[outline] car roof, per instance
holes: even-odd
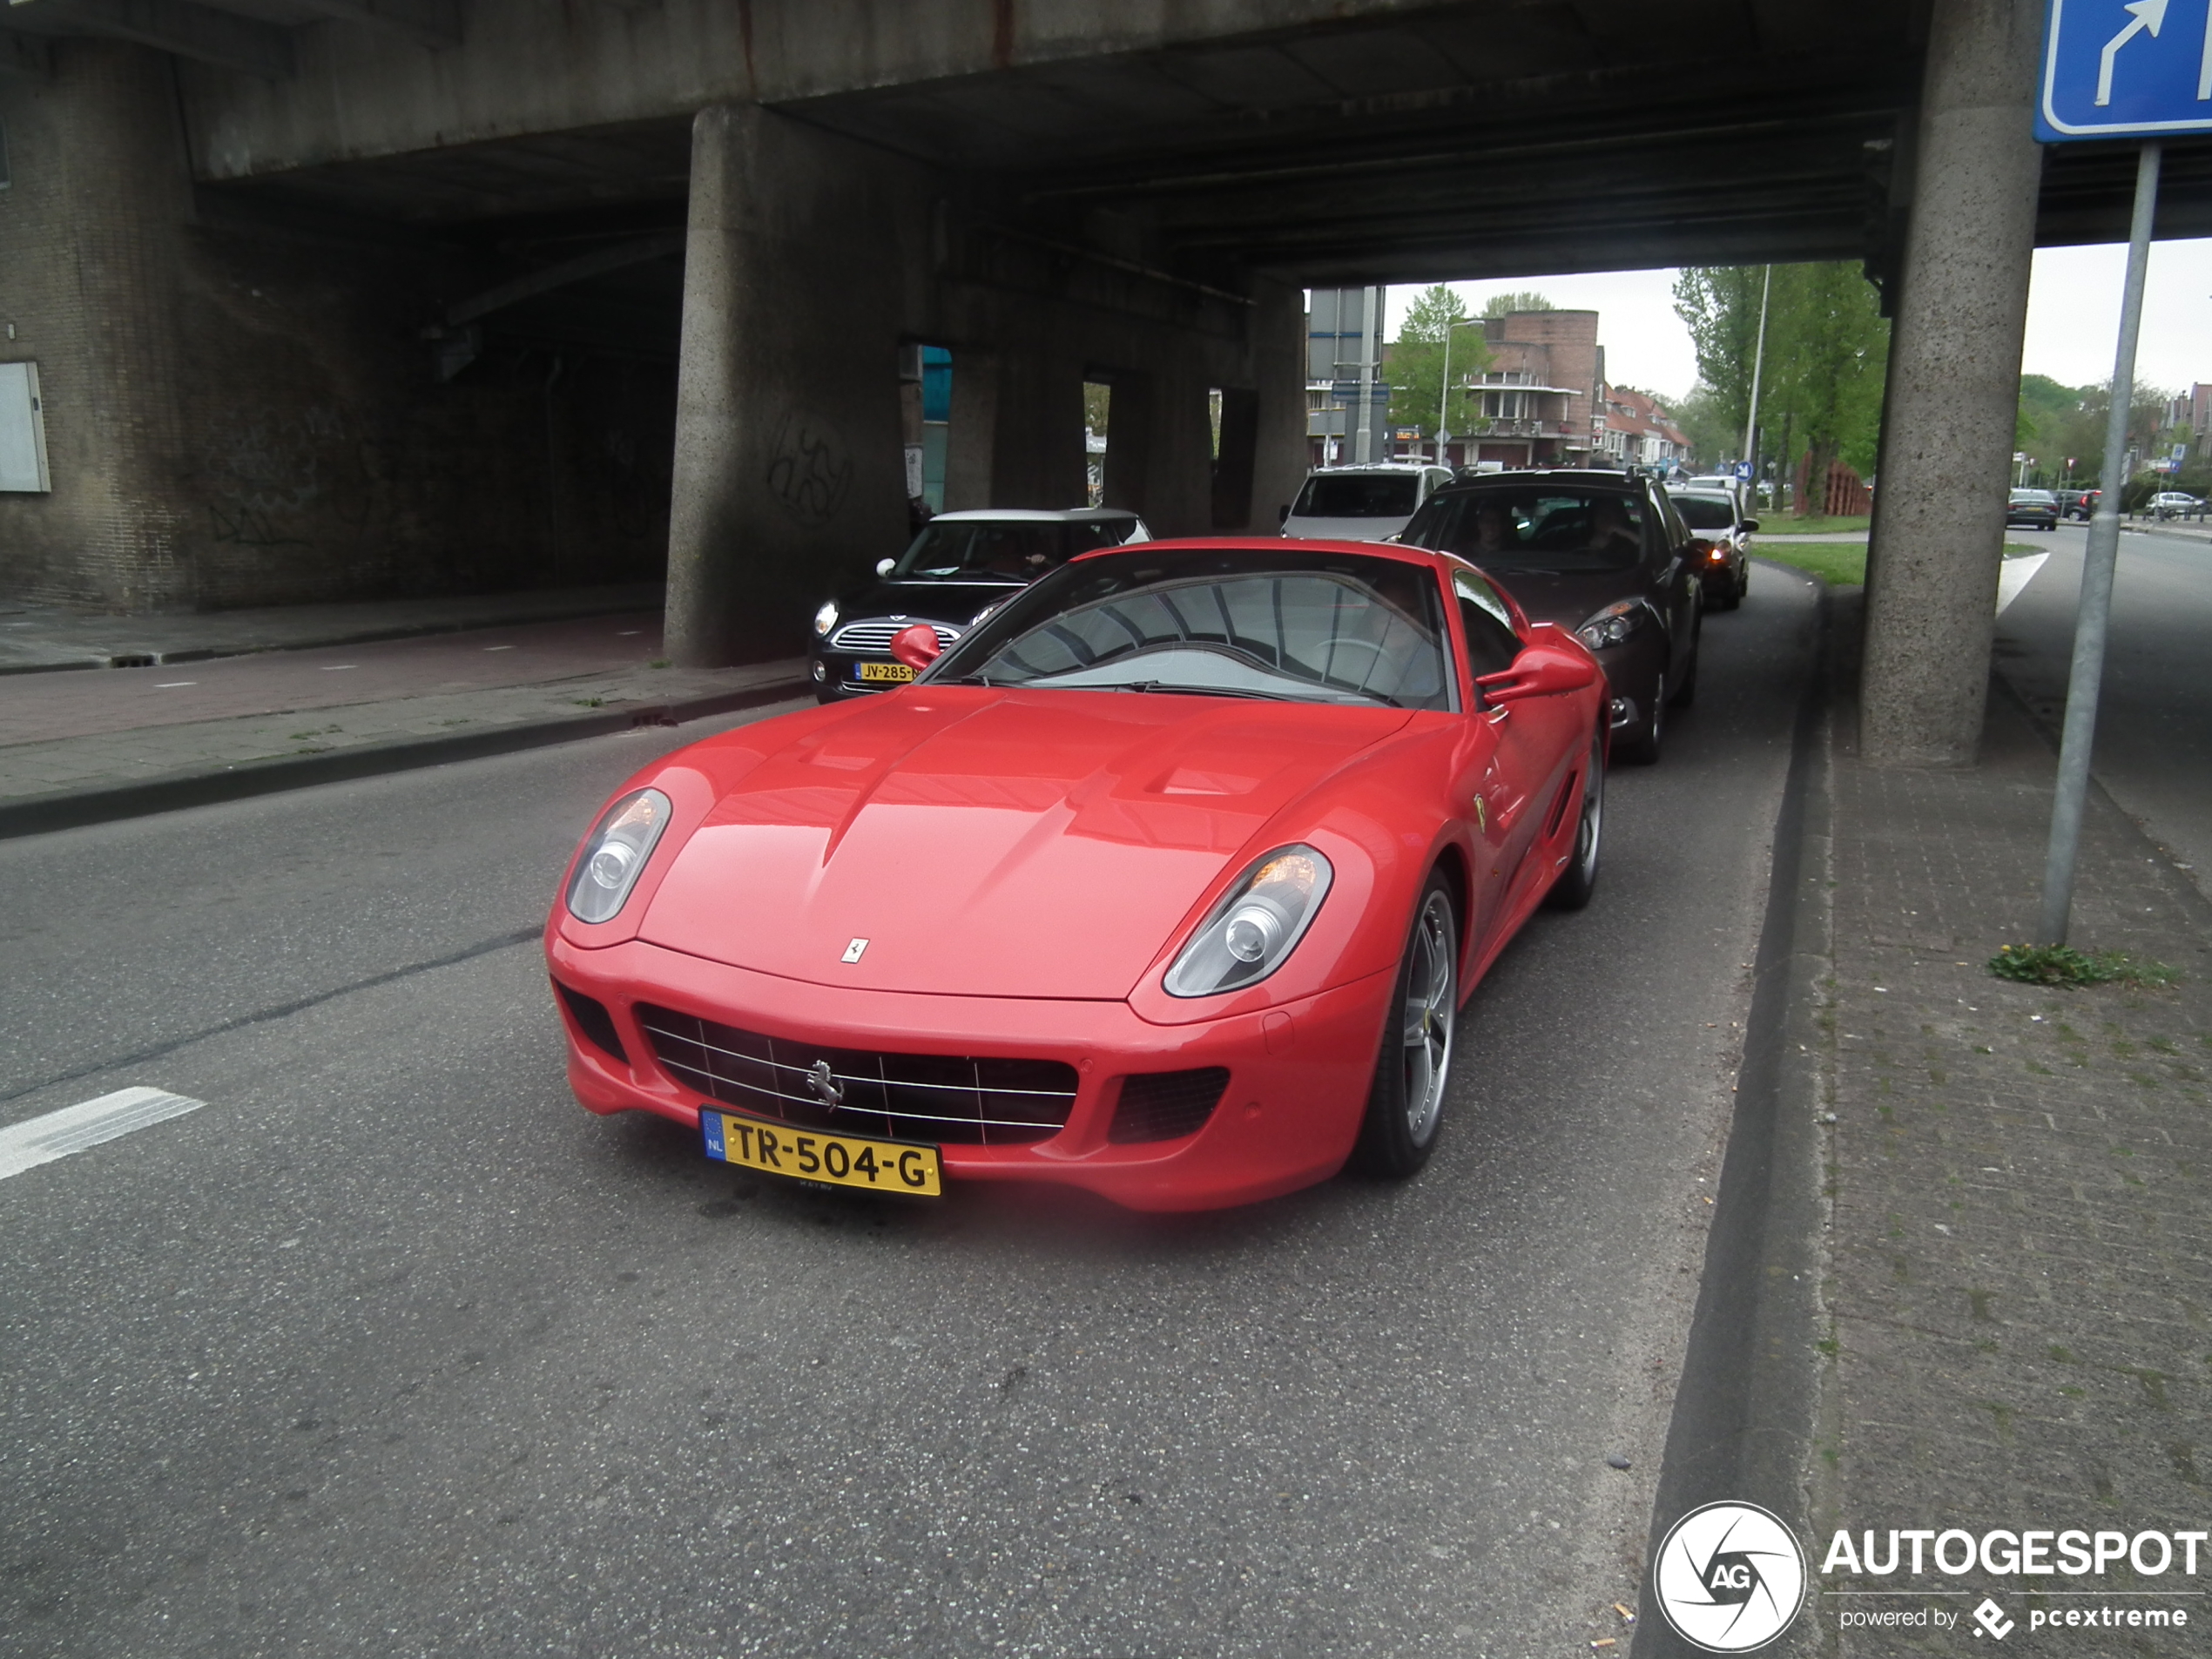
[[[1458,492],[1468,489],[1524,485],[1531,482],[1615,489],[1624,493],[1639,491],[1642,482],[1621,472],[1600,469],[1524,469],[1473,475],[1462,473],[1449,484],[1441,488],[1438,493]]]
[[[1374,474],[1392,475],[1444,469],[1435,462],[1399,462],[1361,463],[1312,469],[1309,476]]]
[[[1136,519],[1139,516],[1132,509],[1104,508],[1062,509],[964,509],[934,514],[930,523],[988,521],[1028,523],[1071,523]]]
[[[1724,502],[1733,505],[1737,499],[1733,491],[1690,486],[1669,486],[1668,492],[1671,496],[1689,496]]]
[[[1405,543],[1332,538],[1286,538],[1277,535],[1172,538],[1086,550],[1068,562],[1071,564],[1119,555],[1142,556],[1188,551],[1244,551],[1259,554],[1307,556],[1318,553],[1339,553],[1376,557],[1433,568],[1474,568],[1460,556]]]

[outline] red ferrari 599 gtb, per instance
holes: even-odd
[[[1329,1177],[1352,1158],[1380,1174],[1412,1175],[1437,1143],[1460,1007],[1480,976],[1539,902],[1587,903],[1597,873],[1608,723],[1606,688],[1591,653],[1562,629],[1533,624],[1470,563],[1450,554],[1373,544],[1226,540],[1146,543],[1078,557],[1022,591],[941,655],[928,627],[911,629],[891,649],[920,678],[892,693],[751,724],[675,752],[632,778],[593,826],[571,864],[544,933],[577,1095],[594,1112],[646,1109],[699,1130],[709,1157],[824,1184],[933,1197],[962,1179],[1066,1182],[1140,1210],[1192,1210],[1255,1201]]]

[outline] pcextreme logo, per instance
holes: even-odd
[[[1676,1521],[1662,1541],[1652,1574],[1656,1598],[1669,1625],[1687,1642],[1703,1651],[1727,1654],[1750,1652],[1770,1643],[1791,1625],[1804,1604],[1807,1578],[1806,1558],[1791,1530],[1772,1513],[1753,1505],[1720,1501],[1691,1511]]]

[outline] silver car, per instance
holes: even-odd
[[[1447,469],[1424,463],[1380,463],[1318,469],[1311,474],[1283,521],[1282,534],[1291,538],[1382,542],[1396,536],[1435,489],[1452,480],[1453,474]]]

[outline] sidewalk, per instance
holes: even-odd
[[[2072,940],[2081,948],[2118,948],[2182,971],[2176,988],[2042,990],[1993,978],[1983,965],[2003,944],[2029,940],[2038,906],[2055,753],[2001,682],[1995,683],[1981,765],[1962,772],[1873,771],[1858,764],[1848,685],[1833,712],[1829,868],[1831,945],[1805,1061],[1832,1119],[1824,1151],[1829,1197],[1822,1418],[1811,1460],[1811,1534],[1824,1549],[1834,1530],[2032,1527],[2176,1531],[2204,1524],[2204,1480],[2212,1474],[2212,906],[2098,790],[2084,827]],[[1816,1577],[1815,1590],[1969,1588],[1965,1601],[1893,1600],[1853,1605],[1970,1610],[1987,1594],[2026,1629],[2030,1608],[2092,1605],[2028,1595],[2027,1590],[2197,1589],[2202,1582],[2137,1578],[2087,1579]],[[1978,1651],[1971,1620],[1946,1633],[1838,1630],[1838,1600],[1813,1597],[1823,1652]],[[2200,1652],[2202,1633],[2133,1631],[2082,1651]],[[1856,598],[1838,593],[1837,662],[1856,662]],[[2203,1609],[2201,1601],[2133,1602]]]
[[[662,657],[658,588],[634,588],[164,618],[3,616],[18,671],[0,680],[0,835],[19,834],[534,746],[806,697],[803,658],[723,670],[676,670]],[[119,640],[157,664],[81,672],[22,671]],[[608,602],[651,608],[607,610]]]

